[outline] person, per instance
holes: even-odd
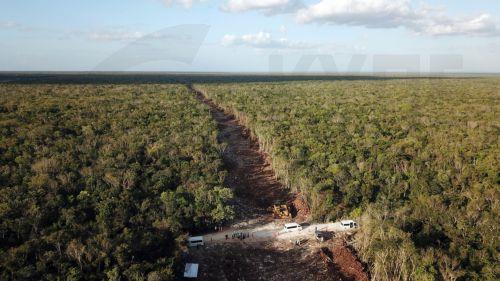
[[[226,233],[225,238],[227,241],[228,239],[228,235]]]

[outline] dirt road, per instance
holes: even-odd
[[[239,236],[240,233],[246,237],[244,241],[248,243],[255,242],[270,242],[274,240],[294,240],[303,238],[314,239],[314,235],[315,231],[328,232],[340,234],[346,232],[351,232],[355,229],[346,229],[341,226],[340,222],[330,223],[307,224],[302,226],[302,230],[300,231],[287,232],[283,230],[283,223],[272,222],[249,227],[236,229],[232,228],[218,232],[208,234],[203,236],[205,243],[237,242],[242,240],[234,235]]]

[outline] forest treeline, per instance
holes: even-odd
[[[362,230],[357,234],[356,245],[362,258],[371,265],[371,273],[374,280],[496,280],[500,279],[499,256],[499,231],[500,219],[499,200],[500,168],[500,78],[466,79],[311,82],[211,84],[195,85],[226,111],[234,114],[249,127],[263,149],[271,155],[272,164],[281,181],[294,190],[305,195],[315,218],[321,220],[334,220],[342,218],[359,218]]]
[[[231,190],[222,186],[225,175],[216,138],[217,130],[207,107],[199,103],[183,85],[4,85],[0,88],[0,280],[170,280],[175,276],[180,257],[182,234],[218,225],[233,217],[233,211],[228,203],[233,196]]]

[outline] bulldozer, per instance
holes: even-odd
[[[273,215],[275,219],[291,219],[292,217],[290,210],[288,205],[284,204],[280,205],[273,205]]]

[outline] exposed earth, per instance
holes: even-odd
[[[218,141],[227,145],[224,151],[223,157],[228,173],[225,184],[234,190],[236,218],[234,223],[214,233],[204,235],[205,245],[198,248],[190,248],[185,261],[199,264],[198,280],[369,280],[369,276],[365,265],[361,263],[350,245],[351,230],[346,232],[338,223],[316,224],[308,224],[308,208],[299,195],[290,193],[277,179],[269,163],[268,155],[260,150],[258,141],[250,137],[249,130],[237,121],[232,114],[227,113],[215,104],[202,93],[189,85],[190,90],[195,93],[198,99],[209,107],[219,130]],[[293,219],[287,221],[304,222],[303,230],[291,233],[283,233],[284,220],[274,220],[271,212],[273,204],[287,204],[291,206]],[[327,240],[323,242],[316,241],[315,230],[331,233]],[[242,234],[246,239],[238,239]]]
[[[210,244],[190,251],[191,260],[200,263],[198,280],[275,280],[279,281],[288,280],[369,280],[365,267],[341,238],[320,243],[314,240],[305,241],[300,247],[291,243],[277,242],[255,243],[244,243]],[[326,259],[322,257],[322,249],[328,249],[330,257]]]

